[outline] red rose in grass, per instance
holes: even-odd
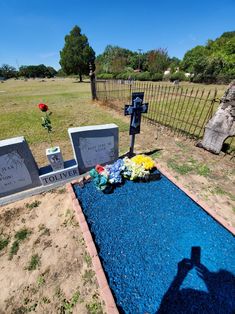
[[[39,109],[44,112],[48,111],[48,106],[45,104],[41,103],[39,104],[38,105]]]
[[[42,124],[41,124],[43,128],[47,130],[49,139],[51,144],[51,148],[53,147],[51,138],[50,134],[52,131],[52,126],[51,122],[50,117],[52,113],[49,110],[48,106],[46,104],[41,103],[37,105],[39,106],[38,107],[43,113],[44,111],[44,116],[40,118],[42,118]]]
[[[99,174],[103,172],[105,169],[104,167],[98,164],[99,165],[96,165],[95,169]]]

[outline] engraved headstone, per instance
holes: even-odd
[[[0,197],[2,197],[41,185],[39,178],[37,165],[30,150],[26,141],[23,137],[19,137],[0,141]]]
[[[105,125],[100,125],[71,128],[68,129],[69,135],[71,140],[74,153],[74,157],[77,162],[79,171],[81,174],[89,170],[98,164],[102,164],[102,165],[114,162],[118,157],[118,126],[114,124],[107,124]]]

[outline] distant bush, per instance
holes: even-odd
[[[97,78],[100,79],[114,79],[114,77],[115,79],[114,74],[110,73],[99,73],[101,74],[97,74]]]
[[[162,81],[163,79],[163,74],[161,73],[155,73],[151,75],[151,80],[154,81]]]
[[[128,72],[124,72],[122,73],[118,73],[120,74],[116,75],[116,79],[120,79],[125,80],[133,79],[133,74],[135,73],[131,72],[133,73]]]
[[[201,74],[196,74],[195,76],[191,78],[191,81],[195,83],[202,83],[211,84],[215,83],[220,84],[227,84],[231,82],[234,79],[235,75],[235,74],[225,73],[220,73],[216,75],[212,74],[213,75],[208,75],[204,73],[199,73]]]
[[[151,73],[147,71],[143,72],[133,72],[127,71],[129,72],[123,72],[116,74],[107,73],[103,73],[97,74],[97,78],[100,79],[110,79],[129,80],[150,81],[161,81],[163,78],[163,74],[159,73],[157,73],[151,74]]]
[[[176,80],[182,81],[186,81],[189,79],[185,76],[184,72],[178,71],[180,72],[176,72],[170,75],[170,81],[172,81],[172,82]]]

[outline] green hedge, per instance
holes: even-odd
[[[147,71],[145,72],[125,72],[116,74],[108,73],[101,73],[96,75],[97,78],[100,79],[118,79],[127,80],[131,79],[131,80],[150,81],[162,81],[163,77],[163,74],[159,73],[157,73],[151,74],[151,73]]]
[[[185,81],[190,80],[185,76],[184,72],[179,72],[181,71],[174,73],[170,75],[170,81],[172,82],[176,80],[183,81]]]

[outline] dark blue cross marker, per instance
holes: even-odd
[[[131,141],[129,155],[132,156],[134,151],[134,148],[135,134],[139,134],[140,132],[141,118],[141,114],[143,113],[147,113],[148,109],[148,103],[143,103],[144,96],[144,92],[135,92],[137,93],[132,93],[132,104],[130,105],[125,105],[125,109],[124,114],[127,115],[131,115],[130,128],[129,133],[131,136]]]

